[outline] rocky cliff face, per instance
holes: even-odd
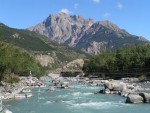
[[[108,50],[116,49],[121,47],[128,46],[135,44],[139,44],[148,42],[145,38],[132,35],[125,31],[126,30],[121,29],[116,25],[108,21],[102,21],[96,22],[94,23],[92,19],[84,19],[83,17],[75,15],[71,16],[64,13],[60,13],[58,14],[54,14],[50,15],[47,19],[35,26],[28,28],[28,30],[33,31],[39,33],[48,37],[52,40],[59,43],[63,43],[72,47],[80,49],[85,52],[92,54],[93,53],[97,54],[98,53],[105,49],[110,49]]]
[[[66,64],[68,65],[63,66],[63,70],[68,70],[66,69],[70,70],[68,69],[72,70],[70,69],[78,70],[82,70],[84,64],[84,60],[82,59],[77,59],[72,61],[68,63]]]
[[[46,36],[59,43],[66,43],[71,46],[74,46],[75,44],[75,40],[79,38],[81,34],[80,34],[83,29],[83,31],[88,27],[90,27],[93,23],[93,21],[91,19],[87,20],[86,21],[83,17],[74,15],[75,16],[70,16],[64,13],[58,13],[60,14],[55,14],[51,15],[45,20],[37,25],[28,29],[31,31],[34,31]]]

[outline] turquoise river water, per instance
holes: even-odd
[[[101,87],[95,87],[89,86],[82,84],[78,84],[72,89],[57,89],[53,92],[49,92],[44,88],[40,88],[40,93],[38,93],[39,89],[37,88],[36,88],[32,90],[34,95],[33,97],[26,99],[17,100],[13,100],[5,102],[4,103],[5,106],[14,113],[150,113],[150,104],[126,104],[125,102],[125,98],[116,95],[102,94],[95,94],[93,93],[101,89],[99,88]]]

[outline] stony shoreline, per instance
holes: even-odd
[[[135,82],[130,79],[134,79],[132,78],[128,78],[129,80],[130,81],[126,81],[122,79],[123,80],[100,80],[95,83],[94,81],[92,84],[96,84],[105,87],[99,91],[94,94],[96,94],[100,93],[101,94],[114,94],[119,95],[126,98],[125,104],[126,103],[150,103],[150,93],[147,93],[145,90],[145,88],[139,85],[138,82],[137,78],[133,78],[135,79],[136,82]],[[150,91],[150,88],[147,88],[147,91]]]
[[[44,85],[40,80],[35,77],[20,77],[20,82],[18,83],[13,84],[2,82],[1,81],[0,91],[0,95],[4,101],[5,100],[15,99],[22,98],[27,98],[32,96],[32,94],[28,89],[26,92],[26,89],[37,87],[44,87]]]
[[[139,103],[150,103],[150,87],[146,87],[141,85],[144,84],[144,82],[141,83],[138,78],[123,78],[120,80],[115,80],[111,79],[107,80],[93,80],[85,77],[83,78],[78,77],[80,78],[76,78],[74,79],[68,78],[67,80],[71,82],[81,82],[85,84],[89,84],[91,86],[97,86],[102,87],[104,88],[95,93],[96,94],[109,94],[118,95],[123,97],[126,98],[125,104],[126,103],[134,103],[132,104]],[[150,84],[150,82],[146,82],[145,84],[149,86]],[[55,82],[57,83],[57,79]],[[148,92],[149,90],[149,94]]]
[[[80,78],[76,77],[78,78],[68,78],[68,81],[71,82],[81,82],[85,84],[88,84],[92,86],[97,86],[102,87],[104,88],[95,93],[96,94],[112,94],[119,95],[126,98],[126,103],[150,103],[150,93],[145,92],[145,90],[150,91],[150,88],[145,88],[139,84],[139,80],[136,78],[126,78],[119,80],[115,80],[111,79],[107,80],[93,80],[85,78]],[[54,86],[61,88],[73,88],[67,82],[67,84],[63,81],[61,81],[62,77],[61,77],[57,74],[49,74],[49,75],[45,77],[45,76],[38,79],[35,77],[20,77],[20,82],[16,84],[12,84],[1,82],[0,91],[0,95],[3,99],[4,100],[16,99],[21,98],[27,98],[33,96],[31,91],[25,89],[28,89],[38,87],[45,87],[44,83],[42,82],[48,80],[50,77],[52,80],[52,82]],[[53,89],[48,89],[51,90]],[[147,82],[146,84],[148,84]],[[55,84],[56,83],[58,84]]]

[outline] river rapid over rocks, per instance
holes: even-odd
[[[99,93],[97,94],[95,93],[101,90],[104,90],[104,86],[99,84],[98,86],[94,82],[82,80],[78,80],[73,78],[62,78],[58,80],[54,80],[46,78],[45,80],[43,79],[41,80],[45,82],[46,87],[42,87],[32,88],[31,91],[33,95],[31,98],[16,99],[4,101],[4,105],[14,113],[99,113],[97,112],[104,113],[134,113],[132,112],[139,113],[149,113],[150,109],[150,104],[142,104],[144,103],[133,104],[125,103],[127,99],[128,98],[124,96],[124,97],[117,94],[103,94]],[[56,81],[60,82],[56,85],[55,83]],[[142,85],[142,83],[139,84]]]

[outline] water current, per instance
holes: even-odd
[[[9,101],[5,101],[4,104],[6,107],[14,113],[150,113],[150,105],[148,104],[126,104],[125,102],[125,98],[117,95],[101,94],[94,94],[94,92],[99,91],[100,87],[89,86],[89,85],[78,83],[79,84],[75,84],[75,88],[69,89],[59,89],[59,88],[52,92],[46,91],[46,89],[44,88],[40,88],[40,92],[39,93],[39,88],[36,88],[32,89],[33,94],[34,96],[30,98],[26,99],[13,100]]]

